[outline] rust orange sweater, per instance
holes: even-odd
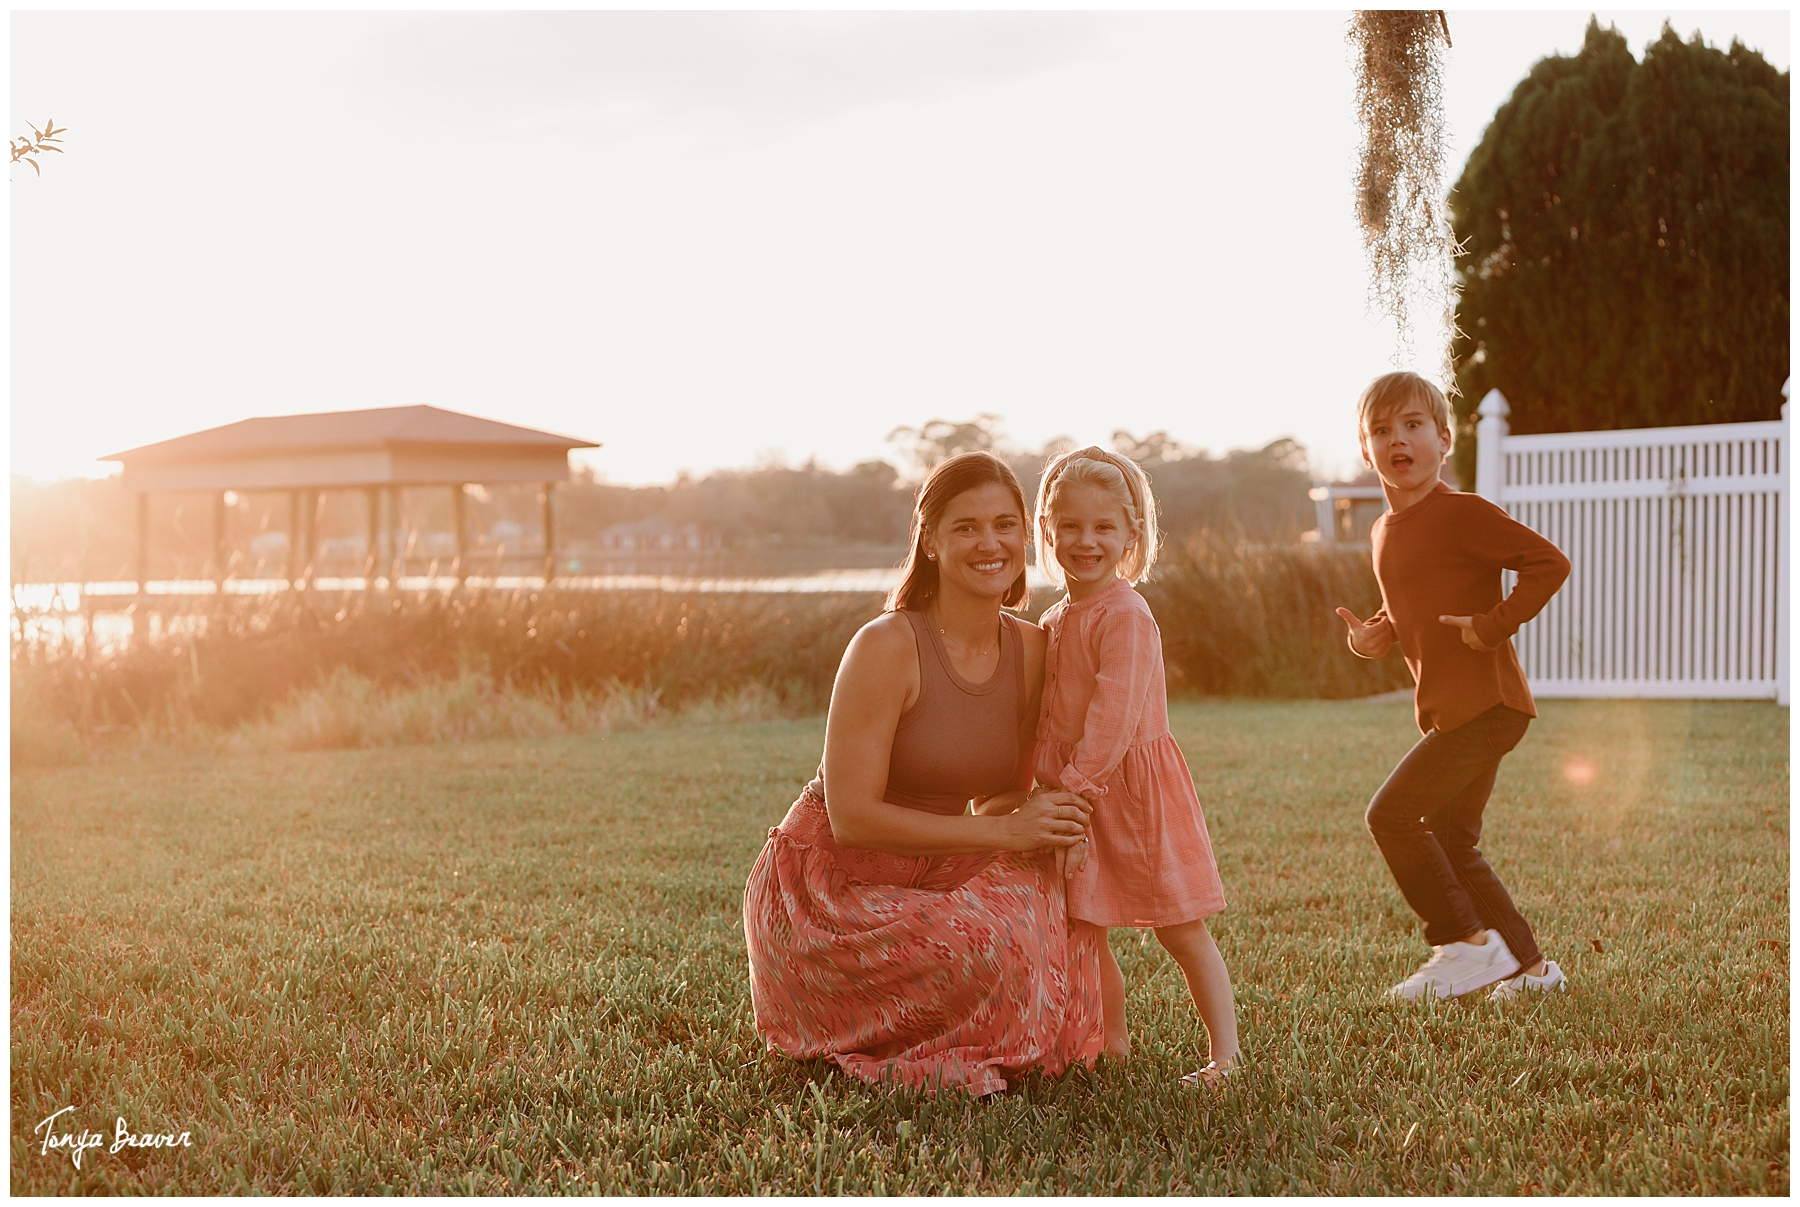
[[[1510,638],[1545,606],[1569,575],[1570,562],[1552,543],[1480,496],[1458,492],[1441,482],[1424,499],[1378,518],[1371,533],[1374,568],[1383,598],[1382,615],[1389,621],[1416,682],[1415,711],[1420,731],[1452,730],[1501,703],[1535,718],[1534,704]],[[1472,616],[1475,634],[1494,651],[1483,654],[1466,646],[1457,627],[1439,622],[1442,615]],[[1520,575],[1511,596],[1501,598],[1501,569],[1512,569]]]

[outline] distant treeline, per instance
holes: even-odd
[[[908,474],[886,461],[866,461],[841,474],[808,464],[720,471],[701,478],[682,477],[669,486],[627,487],[583,477],[560,494],[559,513],[570,535],[599,533],[612,525],[660,518],[679,528],[690,524],[718,543],[734,547],[767,541],[905,543],[915,489],[925,470],[953,453],[986,448],[1005,457],[1019,476],[1030,504],[1045,462],[1072,446],[1060,440],[1034,452],[1007,451],[1000,443],[993,417],[983,416],[964,425],[935,420],[921,429],[900,429]],[[1254,451],[1235,450],[1220,457],[1180,444],[1161,431],[1141,439],[1119,431],[1113,447],[1138,459],[1151,475],[1166,527],[1176,532],[1233,531],[1258,539],[1291,539],[1315,524],[1303,447],[1286,438]]]
[[[657,487],[608,484],[583,468],[555,492],[556,545],[567,554],[588,556],[663,539],[707,551],[849,545],[896,547],[904,545],[916,484],[931,465],[954,452],[989,448],[1010,460],[1030,497],[1045,461],[1070,446],[1065,440],[1026,453],[1003,447],[996,417],[984,415],[963,423],[939,420],[893,433],[903,467],[876,459],[839,473],[813,464],[719,471]],[[1118,431],[1113,446],[1141,461],[1152,477],[1166,527],[1173,533],[1221,532],[1261,541],[1293,539],[1314,524],[1303,448],[1291,439],[1216,457],[1157,432],[1140,439]],[[116,479],[38,483],[15,475],[12,484],[12,581],[127,580],[135,575],[136,498]],[[151,577],[206,576],[213,553],[214,495],[170,492],[151,496]],[[226,513],[225,555],[235,576],[282,575],[291,502],[284,492],[252,492],[233,496]],[[467,501],[467,523],[475,560],[542,549],[541,506],[536,487],[472,488]],[[453,520],[448,488],[407,488],[402,497],[402,539],[411,573],[449,564]],[[325,493],[316,522],[323,562],[349,570],[366,546],[367,510],[360,490]]]

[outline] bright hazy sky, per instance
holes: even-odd
[[[249,416],[426,403],[605,442],[584,458],[615,482],[647,482],[780,457],[838,467],[894,453],[884,438],[896,425],[996,412],[1015,446],[1161,430],[1216,452],[1296,436],[1325,473],[1354,467],[1353,398],[1396,352],[1392,328],[1370,316],[1349,183],[1356,143],[1345,13],[450,13],[14,12],[11,17],[12,134],[48,116],[67,129],[64,155],[10,170],[12,469],[40,479],[109,472],[97,456]],[[1589,9],[1560,12],[1451,12],[1447,75],[1452,180],[1498,106],[1539,57],[1578,49]],[[1665,21],[1725,48],[1735,36],[1789,68],[1787,12],[1601,12],[1640,52]],[[1429,327],[1415,368],[1433,369],[1441,336]]]

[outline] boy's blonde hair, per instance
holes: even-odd
[[[1034,517],[1040,552],[1040,567],[1053,582],[1062,582],[1063,573],[1052,552],[1051,513],[1057,492],[1065,483],[1078,482],[1105,489],[1120,505],[1135,537],[1135,545],[1123,555],[1117,567],[1118,576],[1134,584],[1145,579],[1154,564],[1159,544],[1157,508],[1146,473],[1131,459],[1092,445],[1060,455],[1045,466],[1038,489]]]
[[[1444,392],[1435,384],[1413,372],[1397,371],[1376,378],[1362,393],[1358,402],[1358,439],[1363,441],[1374,422],[1402,408],[1409,402],[1418,402],[1431,414],[1440,431],[1448,433],[1450,446],[1454,444],[1455,430],[1450,404]]]

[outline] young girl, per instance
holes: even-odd
[[[1044,690],[1034,763],[1038,783],[1081,794],[1093,804],[1086,843],[1075,846],[1068,860],[1068,915],[1098,927],[1150,927],[1182,969],[1210,1038],[1210,1063],[1182,1081],[1215,1084],[1231,1067],[1239,1052],[1233,994],[1228,971],[1203,919],[1224,907],[1224,896],[1200,805],[1182,753],[1169,731],[1160,634],[1147,605],[1131,585],[1147,576],[1157,551],[1156,507],[1146,475],[1132,460],[1092,446],[1059,456],[1044,469],[1034,514],[1045,573],[1066,579],[1067,593],[1039,622],[1049,635]],[[1106,1052],[1121,1058],[1130,1052],[1123,976],[1107,944],[1100,944]]]

